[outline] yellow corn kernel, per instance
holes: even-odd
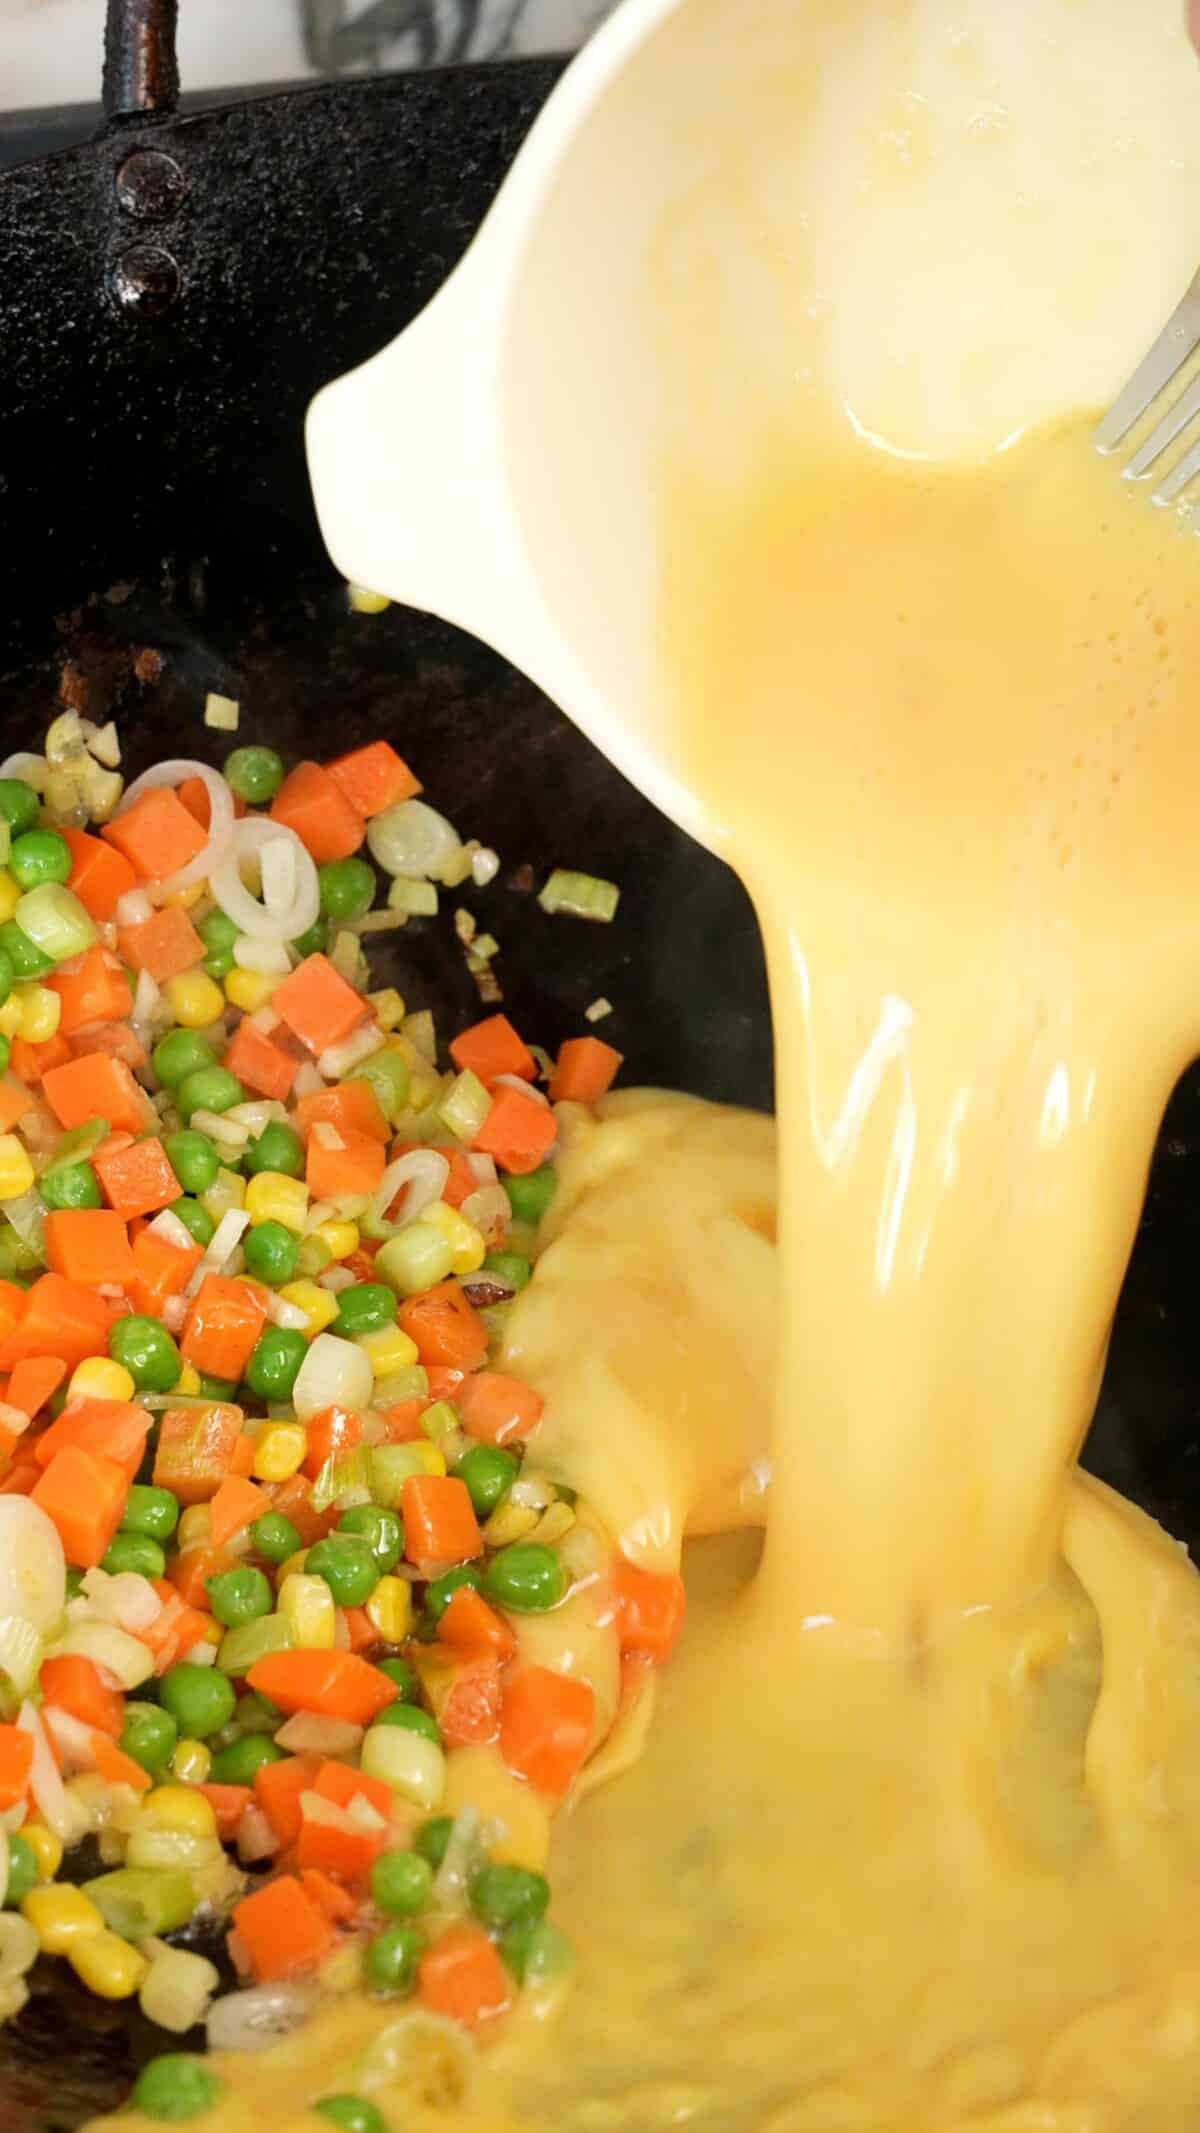
[[[407,1011],[403,997],[393,988],[387,988],[367,994],[369,1005],[373,1008],[380,1027],[387,1032],[395,1030],[404,1019]]]
[[[278,1292],[280,1296],[305,1312],[308,1323],[305,1329],[306,1335],[311,1338],[333,1323],[338,1314],[337,1298],[309,1279],[301,1279],[282,1286]]]
[[[500,1504],[482,1527],[483,1538],[489,1548],[500,1548],[528,1537],[538,1523],[540,1514],[533,1508],[507,1501]]]
[[[282,981],[283,973],[267,973],[235,968],[229,973],[224,982],[225,997],[230,1004],[247,1013],[254,1013],[267,1003]]]
[[[184,1738],[178,1742],[171,1763],[172,1774],[182,1785],[199,1785],[207,1782],[211,1768],[212,1754],[206,1744],[196,1739]]]
[[[264,1171],[252,1177],[246,1188],[244,1206],[253,1227],[274,1220],[296,1233],[302,1233],[306,1222],[310,1197],[308,1187],[302,1180],[278,1172]]]
[[[188,1505],[181,1513],[175,1538],[175,1546],[181,1552],[186,1552],[209,1543],[211,1535],[211,1519],[208,1503]]]
[[[77,1887],[65,1883],[33,1889],[22,1899],[21,1912],[37,1934],[40,1949],[46,1954],[62,1955],[82,1939],[105,1931],[104,1919],[97,1906]]]
[[[458,1210],[439,1200],[423,1210],[421,1219],[438,1230],[453,1251],[452,1272],[459,1276],[475,1272],[483,1265],[487,1247],[481,1232]]]
[[[407,1580],[389,1574],[380,1578],[366,1605],[366,1612],[373,1627],[384,1642],[397,1645],[410,1634],[413,1615],[411,1586]]]
[[[360,1242],[360,1234],[357,1225],[350,1221],[330,1220],[319,1224],[309,1233],[324,1243],[332,1261],[338,1261],[346,1258],[356,1251]]]
[[[203,882],[199,882],[179,890],[164,900],[166,904],[186,910],[192,909],[207,893],[207,885]]]
[[[371,616],[387,609],[391,603],[389,596],[377,593],[353,581],[347,581],[347,589],[349,604],[353,612]]]
[[[289,1628],[294,1648],[333,1649],[336,1641],[336,1607],[330,1587],[323,1579],[305,1574],[293,1574],[285,1578],[279,1587],[278,1608]]]
[[[132,1375],[123,1365],[104,1357],[88,1357],[79,1364],[71,1377],[68,1388],[68,1398],[92,1398],[128,1402],[133,1400],[136,1388]]]
[[[174,1020],[185,1029],[200,1029],[209,1026],[223,1014],[226,1002],[220,987],[202,970],[197,969],[172,978],[165,985],[164,992]]]
[[[33,1166],[25,1147],[14,1133],[0,1134],[0,1201],[13,1200],[30,1190],[34,1182]]]
[[[15,987],[12,997],[18,1002],[19,1012],[18,1034],[26,1041],[32,1043],[45,1042],[57,1032],[61,1015],[61,1000],[59,994],[37,983],[29,983]]]
[[[202,1794],[182,1785],[167,1785],[158,1787],[145,1796],[140,1809],[140,1825],[203,1838],[216,1836],[216,1821],[212,1806]]]
[[[280,1482],[290,1478],[301,1467],[307,1452],[307,1431],[299,1423],[276,1423],[265,1426],[256,1434],[253,1467],[254,1477],[265,1482]]]
[[[308,1550],[305,1546],[286,1559],[279,1569],[277,1575],[277,1588],[281,1589],[288,1577],[302,1575],[305,1570]]]
[[[447,1469],[445,1457],[437,1445],[428,1440],[421,1440],[408,1444],[405,1448],[419,1465],[419,1470],[427,1474],[437,1476],[445,1476]]]
[[[174,1393],[184,1396],[195,1397],[200,1393],[200,1376],[192,1364],[184,1363],[177,1381],[173,1389]]]
[[[246,1194],[246,1181],[238,1174],[222,1167],[213,1186],[200,1197],[201,1204],[215,1224],[219,1223],[223,1215],[229,1210],[243,1207]]]
[[[45,1883],[52,1882],[63,1860],[63,1845],[59,1838],[43,1824],[36,1822],[28,1822],[22,1828],[20,1833],[34,1854],[40,1880]]]
[[[0,923],[5,923],[13,918],[19,901],[23,893],[7,869],[2,869],[0,873]]]
[[[375,1379],[380,1379],[417,1363],[419,1352],[413,1340],[398,1325],[390,1325],[358,1337],[356,1344],[370,1360]]]
[[[0,1033],[11,1039],[20,1033],[21,1013],[21,1005],[15,994],[11,994],[0,1008]]]
[[[71,1966],[84,1985],[95,1995],[110,2000],[127,1999],[137,1992],[148,1970],[147,1960],[135,1947],[112,1931],[104,1930],[73,1943],[67,1952]]]

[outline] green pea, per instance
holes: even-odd
[[[395,1684],[402,1700],[411,1700],[417,1695],[419,1688],[418,1679],[411,1665],[400,1656],[392,1656],[378,1662],[378,1671]]]
[[[383,1283],[364,1282],[345,1288],[338,1295],[338,1315],[329,1331],[345,1339],[353,1339],[382,1329],[395,1322],[398,1306],[396,1294]]]
[[[354,1505],[344,1513],[339,1522],[338,1532],[363,1538],[369,1547],[378,1572],[383,1575],[391,1571],[401,1556],[404,1539],[401,1521],[394,1511],[372,1504]]]
[[[425,1592],[425,1605],[431,1619],[436,1624],[441,1618],[455,1591],[463,1587],[468,1587],[478,1592],[483,1589],[483,1578],[479,1570],[473,1565],[460,1565],[444,1573],[429,1583]]]
[[[351,2093],[343,2093],[324,2098],[313,2109],[341,2129],[341,2133],[387,2133],[386,2120],[376,2106],[366,2099]]]
[[[557,1175],[553,1165],[544,1165],[535,1171],[521,1175],[503,1175],[501,1182],[509,1200],[513,1215],[518,1220],[533,1224],[538,1223],[553,1199],[557,1184]]]
[[[259,1619],[272,1611],[274,1593],[262,1570],[246,1565],[239,1565],[229,1570],[216,1574],[205,1581],[212,1613],[224,1628],[232,1628]]]
[[[228,976],[234,967],[234,945],[239,936],[239,929],[223,910],[215,909],[197,923],[196,929],[205,947],[203,967],[207,975],[220,983]]]
[[[265,1764],[283,1760],[284,1753],[270,1737],[260,1732],[248,1732],[214,1754],[210,1770],[210,1782],[222,1784],[252,1785],[257,1770]]]
[[[200,1382],[199,1392],[201,1396],[226,1404],[232,1400],[237,1389],[235,1381],[220,1378],[199,1372]]]
[[[483,1867],[472,1877],[469,1888],[469,1901],[476,1916],[489,1930],[500,1931],[513,1925],[540,1922],[549,1904],[551,1886],[544,1876],[523,1866],[509,1863],[492,1863]]]
[[[15,840],[36,825],[40,810],[39,797],[26,782],[13,778],[0,779],[0,817],[8,824],[11,838]]]
[[[514,1454],[500,1447],[478,1444],[470,1447],[455,1466],[454,1473],[466,1486],[476,1513],[482,1518],[489,1517],[508,1493],[520,1469],[520,1461]]]
[[[404,1917],[415,1915],[427,1905],[432,1893],[434,1874],[429,1862],[414,1851],[395,1849],[381,1854],[375,1862],[370,1875],[370,1896],[378,1908],[391,1916]]]
[[[260,806],[268,804],[275,796],[283,782],[284,766],[280,756],[271,748],[259,745],[249,745],[236,748],[225,760],[223,775],[235,795],[249,805]]]
[[[109,1330],[108,1356],[129,1370],[139,1391],[169,1392],[177,1383],[182,1370],[182,1362],[175,1341],[160,1322],[149,1317],[135,1314],[118,1319]]]
[[[11,994],[15,974],[11,958],[6,951],[0,949],[0,1004],[5,1003]],[[3,1063],[7,1067],[7,1057]]]
[[[255,1552],[269,1563],[280,1564],[299,1551],[302,1545],[300,1534],[293,1524],[281,1513],[270,1511],[265,1513],[250,1526],[250,1536]]]
[[[124,1725],[119,1742],[122,1751],[152,1775],[165,1771],[175,1751],[179,1736],[177,1722],[168,1710],[157,1704],[145,1702],[128,1702],[125,1707]]]
[[[380,1577],[380,1570],[368,1541],[354,1534],[342,1533],[325,1536],[308,1550],[305,1563],[306,1574],[324,1579],[338,1605],[345,1607],[362,1607],[374,1591]]]
[[[176,1089],[189,1075],[218,1065],[217,1056],[211,1044],[194,1030],[175,1028],[162,1037],[152,1052],[152,1065],[157,1078],[167,1088]]]
[[[232,1719],[236,1705],[235,1691],[228,1677],[214,1668],[181,1661],[168,1669],[161,1679],[159,1690],[161,1704],[176,1721],[182,1735],[187,1738],[204,1739],[221,1730]]]
[[[243,1158],[245,1170],[252,1176],[265,1171],[276,1172],[293,1177],[301,1177],[305,1167],[305,1153],[302,1141],[293,1128],[282,1121],[271,1120],[246,1150]]]
[[[178,1086],[175,1092],[177,1107],[185,1121],[189,1121],[194,1111],[203,1110],[221,1114],[245,1100],[245,1092],[238,1078],[220,1065],[203,1067],[188,1074]]]
[[[97,1176],[92,1164],[86,1161],[56,1169],[41,1179],[38,1190],[46,1209],[53,1211],[72,1209],[94,1209],[103,1206],[103,1197]]]
[[[53,971],[54,963],[12,919],[0,925],[0,947],[9,958],[15,978],[22,981],[38,979]]]
[[[59,833],[51,829],[29,829],[12,842],[7,869],[24,892],[47,883],[65,884],[71,874],[73,863],[70,847]]]
[[[206,1208],[196,1199],[184,1196],[170,1204],[170,1211],[181,1220],[195,1242],[203,1248],[210,1242],[215,1232],[215,1225]]]
[[[321,912],[330,918],[347,921],[360,917],[369,911],[374,900],[376,884],[374,872],[368,863],[359,858],[352,857],[321,865],[318,869],[318,876]]]
[[[164,1145],[167,1158],[184,1193],[198,1195],[208,1191],[215,1184],[220,1166],[220,1157],[215,1144],[207,1135],[195,1129],[185,1128],[169,1136]]]
[[[100,1567],[110,1575],[133,1573],[151,1579],[164,1577],[166,1565],[164,1551],[157,1541],[148,1535],[129,1532],[117,1532],[102,1557]]]
[[[397,1924],[386,1929],[367,1946],[363,1961],[365,1980],[369,1990],[378,1995],[394,1996],[410,1993],[414,1984],[417,1964],[425,1946],[424,1937],[409,1925]]]
[[[175,1531],[180,1513],[179,1501],[172,1492],[162,1487],[136,1483],[129,1488],[121,1521],[121,1530],[133,1534],[144,1534],[160,1542],[168,1540]]]
[[[251,1228],[244,1238],[244,1255],[247,1272],[255,1279],[272,1286],[279,1286],[295,1278],[299,1261],[300,1241],[284,1224],[271,1220]]]
[[[551,1922],[526,1920],[515,1924],[504,1930],[499,1943],[499,1951],[506,1965],[519,1984],[533,1987],[548,1983],[572,1969],[574,1961],[573,1951],[565,1934]]]
[[[150,2060],[142,2070],[133,2088],[131,2100],[135,2108],[148,2117],[171,2121],[180,2121],[199,2116],[211,2108],[219,2093],[219,2082],[200,2059],[185,2053],[167,2053]]]
[[[307,1353],[307,1343],[302,1333],[295,1329],[267,1324],[260,1336],[245,1368],[244,1383],[257,1397],[268,1402],[285,1402],[290,1400],[297,1376]]]
[[[542,1612],[557,1606],[565,1596],[568,1584],[567,1575],[559,1557],[552,1549],[536,1543],[515,1543],[493,1555],[484,1574],[482,1591],[493,1605],[516,1612]]]
[[[444,1815],[430,1818],[418,1827],[413,1838],[413,1848],[436,1871],[440,1869],[444,1861],[454,1826],[454,1817]]]
[[[512,1287],[515,1292],[519,1292],[527,1286],[532,1276],[532,1265],[528,1257],[520,1253],[504,1251],[487,1253],[483,1263],[483,1271],[493,1273]]]
[[[282,1714],[276,1706],[256,1691],[248,1690],[239,1698],[235,1720],[239,1735],[253,1732],[274,1734],[282,1722]]]
[[[402,1729],[415,1733],[439,1746],[442,1745],[442,1733],[435,1720],[420,1706],[397,1701],[384,1709],[374,1720],[374,1724]]]
[[[39,1882],[40,1874],[36,1856],[27,1839],[17,1832],[8,1837],[8,1879],[4,1902],[11,1907],[18,1906]]]
[[[328,945],[329,929],[326,919],[320,918],[301,935],[295,938],[290,944],[301,958],[306,958],[311,954],[324,952]]]

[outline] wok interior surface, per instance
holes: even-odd
[[[202,301],[141,337],[115,318],[99,275],[68,261],[62,192],[90,201],[112,160],[80,150],[0,182],[0,350],[17,385],[0,423],[0,484],[15,561],[0,633],[0,726],[6,750],[37,745],[57,706],[65,661],[86,679],[89,715],[117,717],[128,776],[169,754],[222,761],[230,740],[203,727],[204,696],[214,688],[241,702],[239,741],[266,741],[287,758],[330,754],[382,733],[412,762],[433,804],[502,857],[495,884],[444,898],[442,912],[372,946],[374,968],[449,1033],[483,1011],[452,932],[451,908],[460,902],[498,937],[505,1011],[548,1047],[586,1028],[582,1011],[601,994],[615,1005],[602,1034],[626,1054],[625,1078],[767,1109],[772,1097],[769,1009],[756,920],[733,875],[662,819],[529,682],[484,647],[432,619],[395,609],[375,618],[353,615],[320,549],[304,482],[300,421],[311,390],[397,330],[461,251],[556,71],[534,65],[460,71],[417,84],[371,83],[212,114],[196,185],[221,195],[215,155],[237,135],[228,228],[210,228],[194,269]],[[1200,1542],[1200,1327],[1192,1276],[1200,1230],[1200,1069],[1180,1083],[1164,1124],[1085,1462],[1193,1546]],[[161,2035],[128,2008],[97,2001],[57,1965],[35,1974],[29,2007],[0,2033],[0,2133],[72,2126],[121,2102],[137,2064],[161,2047]],[[621,911],[611,928],[545,917],[532,891],[553,864],[582,867],[621,884]],[[270,266],[284,210],[293,238],[310,247],[292,284]],[[45,334],[57,304],[62,323],[44,376],[28,367],[29,333]],[[139,680],[134,660],[147,645],[164,655],[157,679]],[[35,258],[28,241],[31,208],[38,208],[49,249]],[[307,337],[297,327],[310,305],[320,310]]]

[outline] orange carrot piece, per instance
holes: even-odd
[[[153,1476],[155,1484],[170,1489],[184,1505],[210,1501],[232,1469],[235,1448],[242,1434],[242,1411],[235,1405],[217,1404],[211,1407],[166,1410],[161,1419]]]
[[[305,958],[272,994],[271,1006],[288,1028],[315,1055],[343,1041],[371,1011],[368,1002],[339,973],[323,954],[315,953]]]
[[[47,1072],[68,1062],[72,1056],[70,1047],[65,1037],[56,1032],[54,1036],[40,1043],[31,1043],[18,1036],[12,1038],[9,1063],[12,1073],[28,1086],[32,1087],[43,1081]]]
[[[623,1062],[623,1055],[597,1038],[588,1036],[567,1040],[561,1045],[548,1093],[552,1101],[595,1102],[609,1090]]]
[[[266,1319],[266,1305],[253,1287],[244,1282],[212,1274],[206,1276],[191,1304],[184,1326],[181,1348],[182,1358],[204,1374],[239,1382]]]
[[[313,1789],[323,1759],[314,1754],[304,1754],[261,1765],[254,1775],[253,1788],[256,1802],[284,1847],[292,1846],[299,1836],[302,1818],[300,1802],[303,1792]]]
[[[39,1678],[44,1704],[64,1710],[89,1728],[116,1738],[124,1726],[124,1699],[119,1690],[109,1686],[92,1660],[80,1656],[62,1655],[43,1660]]]
[[[420,1396],[394,1404],[381,1411],[386,1431],[385,1441],[392,1443],[420,1441],[424,1434],[421,1425],[421,1416],[432,1403]]]
[[[33,1357],[57,1357],[71,1370],[88,1356],[105,1353],[109,1328],[114,1315],[103,1298],[53,1272],[41,1277],[26,1294],[19,1321],[0,1340],[0,1369],[12,1369],[22,1360]]]
[[[25,1358],[14,1367],[5,1398],[7,1403],[33,1419],[55,1393],[67,1375],[66,1366],[57,1357]]]
[[[287,1101],[300,1061],[285,1051],[249,1021],[243,1018],[223,1055],[222,1065],[257,1095],[275,1101]]]
[[[347,1923],[356,1916],[360,1906],[358,1900],[318,1868],[301,1868],[300,1877],[302,1886],[332,1924]]]
[[[246,1951],[254,1977],[260,1982],[268,1982],[314,1966],[328,1952],[333,1935],[327,1918],[294,1875],[283,1875],[250,1893],[235,1906],[232,1915],[234,1930]]]
[[[196,1788],[208,1801],[213,1810],[219,1837],[225,1842],[233,1841],[242,1816],[253,1797],[252,1789],[246,1785],[210,1782],[199,1784]]]
[[[471,1071],[482,1081],[489,1084],[502,1074],[512,1074],[530,1081],[535,1080],[537,1071],[536,1060],[506,1015],[497,1013],[471,1026],[452,1041],[449,1047],[451,1057],[460,1071]]]
[[[97,1769],[109,1785],[126,1785],[139,1794],[149,1790],[153,1781],[150,1775],[143,1767],[127,1754],[105,1732],[95,1731],[92,1735],[92,1751]]]
[[[368,1136],[384,1144],[390,1139],[390,1129],[371,1085],[363,1079],[349,1078],[345,1082],[314,1092],[299,1099],[294,1109],[292,1122],[296,1130],[306,1142],[317,1122],[328,1122],[344,1135],[352,1133]]]
[[[103,1054],[90,1053],[49,1070],[43,1076],[43,1092],[59,1124],[66,1130],[100,1117],[108,1121],[111,1128],[138,1134],[155,1121],[151,1105],[122,1060]]]
[[[343,1808],[348,1808],[356,1797],[364,1798],[386,1821],[390,1820],[394,1802],[391,1787],[384,1782],[331,1757],[324,1761],[311,1787],[318,1795]]]
[[[179,1598],[186,1607],[201,1613],[208,1608],[208,1580],[235,1566],[236,1558],[226,1549],[203,1544],[183,1550],[172,1558],[169,1568],[169,1580]]]
[[[254,1438],[244,1431],[237,1439],[234,1445],[229,1470],[230,1476],[244,1480],[250,1478],[253,1473],[255,1450]]]
[[[314,1481],[328,1459],[351,1451],[362,1441],[363,1423],[359,1412],[331,1405],[311,1417],[306,1424],[307,1448],[301,1470]]]
[[[136,1403],[86,1397],[73,1399],[33,1444],[36,1461],[45,1469],[64,1448],[80,1448],[92,1455],[98,1455],[120,1467],[129,1482],[134,1479],[142,1459],[151,1424],[150,1412]]]
[[[90,1286],[109,1283],[125,1284],[133,1279],[136,1268],[123,1215],[110,1209],[68,1209],[48,1212],[44,1220],[45,1256],[50,1270],[71,1281]]]
[[[122,1467],[77,1445],[68,1445],[57,1452],[30,1495],[57,1528],[69,1563],[84,1570],[98,1565],[118,1527],[128,1490],[128,1478]]]
[[[204,943],[184,910],[177,905],[166,905],[146,921],[118,929],[118,946],[122,959],[139,972],[145,971],[160,985],[194,967],[205,955]]]
[[[159,789],[145,792],[131,807],[101,829],[104,841],[122,854],[143,880],[163,880],[187,864],[205,847],[206,833],[172,790]]]
[[[477,1652],[469,1655],[433,1646],[416,1652],[416,1667],[433,1715],[439,1725],[448,1746],[492,1743],[498,1736],[502,1700],[500,1659],[492,1654]]]
[[[150,1230],[143,1230],[133,1239],[132,1248],[135,1271],[127,1288],[136,1313],[160,1318],[167,1298],[182,1292],[202,1255],[201,1246],[178,1246]]]
[[[296,1864],[302,1870],[319,1870],[351,1886],[361,1887],[367,1881],[372,1867],[386,1845],[387,1831],[365,1828],[346,1819],[334,1821],[303,1814],[295,1851]]]
[[[311,1480],[301,1471],[271,1491],[271,1508],[287,1517],[299,1533],[302,1546],[307,1547],[335,1527],[341,1515],[336,1506],[323,1513],[314,1512],[311,1502]]]
[[[512,2003],[512,1983],[496,1949],[482,1929],[471,1923],[451,1925],[422,1954],[418,1970],[418,1998],[430,2012],[458,2023],[469,2030],[477,2030],[503,2015]]]
[[[378,740],[328,762],[326,768],[358,814],[367,819],[421,792],[422,786],[407,764],[386,741]]]
[[[514,1656],[517,1648],[516,1637],[508,1623],[471,1586],[461,1586],[453,1594],[442,1615],[438,1628],[439,1640],[453,1651],[471,1656],[487,1655],[504,1662]]]
[[[79,829],[65,828],[58,831],[71,850],[72,868],[67,884],[83,904],[89,915],[99,923],[111,921],[119,898],[137,886],[137,875],[129,861],[109,844]]]
[[[405,1533],[405,1555],[413,1563],[456,1562],[470,1559],[483,1553],[483,1541],[466,1483],[453,1476],[410,1475],[403,1485],[401,1509]]]
[[[0,1132],[8,1133],[32,1107],[33,1100],[29,1093],[28,1088],[15,1081],[0,1081]]]
[[[619,1555],[614,1562],[612,1577],[621,1653],[642,1653],[661,1663],[669,1658],[682,1631],[686,1615],[686,1594],[682,1578],[677,1573],[657,1574],[640,1569]]]
[[[565,1794],[589,1751],[594,1718],[594,1694],[588,1682],[539,1666],[529,1666],[516,1675],[505,1687],[500,1722],[500,1748],[509,1769],[548,1796],[559,1799]]]
[[[132,1000],[129,981],[116,957],[98,942],[85,951],[71,972],[57,971],[44,982],[60,999],[59,1034],[66,1038],[95,1023],[121,1022],[130,1015]]]
[[[0,1728],[0,1811],[6,1811],[18,1805],[26,1796],[32,1772],[34,1745],[33,1737],[17,1724],[2,1724]]]
[[[462,1369],[426,1362],[425,1366],[430,1403],[444,1400],[455,1403],[467,1373]]]
[[[157,1212],[179,1197],[182,1189],[167,1157],[161,1140],[152,1136],[116,1151],[107,1142],[93,1154],[92,1163],[110,1207],[126,1221]],[[127,1282],[137,1277],[135,1260],[126,1271],[124,1278]]]
[[[421,1362],[469,1371],[481,1364],[489,1348],[486,1327],[464,1295],[458,1281],[452,1277],[420,1295],[403,1301],[398,1309],[398,1323],[416,1344]]]
[[[236,1535],[244,1531],[267,1507],[262,1489],[249,1480],[231,1474],[220,1485],[210,1502],[209,1511],[211,1541],[215,1547],[222,1547]]]
[[[350,856],[359,849],[365,834],[364,818],[329,771],[313,761],[301,761],[285,779],[271,806],[270,817],[292,829],[319,865]]]
[[[495,1446],[504,1446],[523,1440],[540,1419],[544,1404],[540,1395],[524,1381],[506,1374],[484,1370],[465,1378],[455,1393],[451,1394],[464,1430],[478,1441]]]
[[[248,1684],[286,1712],[311,1711],[366,1726],[394,1701],[398,1692],[395,1684],[367,1661],[347,1651],[302,1649],[269,1654],[249,1668]]]
[[[372,1195],[384,1174],[386,1150],[378,1140],[365,1134],[347,1132],[342,1135],[343,1146],[336,1149],[324,1147],[315,1132],[309,1139],[306,1157],[306,1182],[315,1201],[343,1193]]]
[[[492,1155],[499,1167],[518,1175],[530,1173],[544,1162],[557,1138],[557,1125],[553,1111],[548,1105],[509,1087],[502,1087],[495,1094],[490,1108],[473,1142],[475,1151]]]

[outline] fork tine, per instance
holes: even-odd
[[[1153,502],[1164,506],[1174,504],[1200,472],[1200,441],[1198,441],[1163,480],[1153,493]]]
[[[1095,438],[1096,448],[1103,453],[1113,452],[1200,344],[1200,275],[1199,271],[1164,329],[1098,427]]]
[[[1163,454],[1200,411],[1200,377],[1196,377],[1172,405],[1124,470],[1126,479],[1139,480],[1149,475]]]

